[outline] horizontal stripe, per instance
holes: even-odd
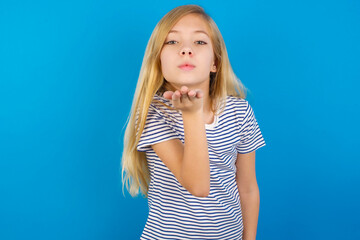
[[[224,111],[219,115],[214,123],[205,125],[209,153],[210,173],[210,193],[208,197],[202,198],[194,196],[180,184],[174,175],[161,160],[151,147],[151,145],[172,139],[178,139],[184,144],[184,132],[181,112],[167,108],[162,103],[172,107],[171,102],[165,98],[155,95],[154,100],[150,106],[145,126],[136,150],[145,152],[150,172],[150,182],[148,196],[149,214],[140,239],[149,239],[241,239],[243,231],[243,224],[239,194],[236,179],[236,164],[237,154],[242,154],[254,151],[265,145],[265,143],[252,108],[246,100],[230,96],[226,97]]]

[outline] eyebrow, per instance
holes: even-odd
[[[209,37],[209,36],[205,31],[201,30],[196,30],[192,32],[197,33],[203,33]],[[179,33],[179,31],[175,30],[170,30],[169,33]]]

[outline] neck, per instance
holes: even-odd
[[[212,111],[212,107],[210,103],[211,103],[209,94],[209,90],[208,89],[205,95],[204,93],[203,110],[203,114],[204,122],[208,124],[209,124],[213,123],[214,119],[214,113]]]
[[[206,95],[204,91],[203,103],[203,110],[204,114],[207,114],[211,112],[210,99],[209,92],[207,90]]]

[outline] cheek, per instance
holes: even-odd
[[[209,53],[206,57],[206,61],[205,62],[204,61],[207,71],[209,67],[210,69],[210,71],[212,67],[214,62],[214,55],[210,54]]]
[[[165,55],[162,51],[160,55],[160,59],[161,67],[162,71],[164,71],[164,67],[166,67],[167,60],[166,59],[166,53]]]
[[[206,52],[205,50],[203,54],[204,58],[205,59],[206,59],[204,63],[206,62],[206,65],[210,66],[210,65],[212,66],[213,61],[214,63],[214,53],[212,49],[206,49]]]
[[[173,62],[171,58],[171,53],[170,55],[168,51],[162,51],[160,55],[161,68],[164,75],[164,71],[166,73],[169,68],[171,67],[171,63]]]
[[[169,73],[168,68],[169,70],[168,62],[170,62],[165,59],[167,58],[160,58],[161,62],[161,71],[162,75],[166,78],[168,77],[168,71]]]

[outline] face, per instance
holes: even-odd
[[[165,79],[173,86],[178,89],[184,85],[193,88],[203,88],[209,85],[210,76],[210,72],[216,72],[213,47],[209,35],[208,26],[201,16],[194,14],[188,14],[180,19],[169,32],[162,49],[160,56],[162,73]]]

